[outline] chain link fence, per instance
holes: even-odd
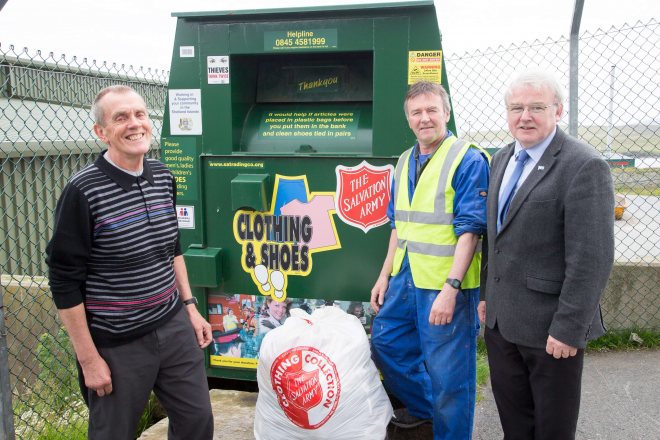
[[[57,313],[50,297],[45,260],[45,249],[52,232],[56,202],[69,177],[92,162],[105,147],[91,132],[93,120],[90,114],[90,105],[99,89],[114,84],[126,84],[134,88],[145,98],[154,126],[154,143],[150,154],[158,156],[168,73],[157,70],[135,69],[131,66],[91,62],[52,54],[31,53],[0,46],[0,162],[2,166],[0,177],[0,241],[0,266],[8,351],[8,364],[2,371],[8,373],[11,383],[16,439],[85,439],[87,411],[78,391],[76,366],[68,338],[57,319]],[[8,396],[3,395],[3,401],[8,403]]]
[[[110,84],[129,84],[144,96],[154,124],[153,156],[158,156],[168,73],[78,59],[0,46],[0,211],[0,270],[2,274],[0,313],[6,323],[6,332],[0,318],[0,355],[5,335],[9,361],[0,366],[2,377],[10,379],[11,393],[0,391],[1,408],[13,408],[16,439],[86,439],[86,409],[79,396],[72,350],[58,320],[49,292],[43,253],[52,231],[55,204],[69,176],[93,161],[104,146],[91,133],[90,103],[98,90]],[[660,202],[660,93],[656,85],[660,68],[660,47],[658,21],[653,21],[583,34],[580,39],[579,94],[579,136],[601,151],[610,163],[623,214],[616,224],[616,266],[603,305],[606,321],[611,327],[659,330],[658,291],[660,256]],[[516,69],[532,66],[556,72],[568,90],[568,40],[562,37],[448,57],[447,66],[459,134],[488,148],[498,148],[512,141],[506,127],[502,95],[508,79]],[[562,121],[563,129],[568,120],[566,115]]]
[[[660,68],[660,32],[658,20],[652,19],[647,22],[584,33],[580,36],[579,45],[578,88],[579,92],[578,137],[599,150],[611,165],[617,200],[615,228],[615,266],[607,290],[601,303],[606,327],[613,329],[641,328],[655,330],[660,328],[660,180],[660,89],[658,83]],[[541,40],[447,57],[446,61],[456,121],[460,134],[493,152],[513,140],[507,129],[503,92],[515,73],[528,68],[540,69],[555,73],[565,89],[569,90],[569,38],[553,39]],[[564,103],[565,111],[559,126],[568,133],[568,104]]]

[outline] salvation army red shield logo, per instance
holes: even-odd
[[[322,388],[319,381],[319,369],[309,372],[302,371],[296,372],[285,373],[286,385],[284,390],[287,395],[287,399],[295,406],[307,412],[314,407],[321,403],[322,395]]]
[[[306,429],[317,429],[325,424],[333,415],[339,402],[340,392],[340,382],[336,367],[327,355],[312,347],[306,346],[292,348],[279,355],[273,362],[270,372],[272,386],[277,396],[278,402],[285,414],[296,426]]]
[[[387,223],[387,207],[390,200],[393,165],[374,166],[364,161],[357,166],[349,167],[340,165],[336,167],[336,175],[337,185],[335,202],[336,206],[336,211],[341,220],[350,225],[361,229],[366,233],[371,229]]]

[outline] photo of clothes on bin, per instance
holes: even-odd
[[[258,359],[260,346],[265,335],[270,331],[283,325],[289,316],[292,309],[299,308],[310,314],[315,310],[326,307],[336,307],[357,318],[369,336],[371,332],[371,323],[375,314],[368,302],[350,301],[340,301],[329,299],[319,299],[289,298],[282,302],[276,301],[267,296],[255,295],[244,295],[210,294],[208,298],[208,314],[212,329],[213,341],[210,348],[210,355],[235,358]]]
[[[213,294],[208,297],[209,322],[211,323],[213,341],[210,348],[210,356],[221,356],[225,357],[257,359],[259,346],[261,339],[259,335],[259,319],[263,298],[253,295],[223,295]]]

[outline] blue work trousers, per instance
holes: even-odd
[[[454,440],[471,439],[472,435],[476,389],[476,340],[479,329],[477,310],[479,299],[479,288],[463,290],[457,294],[454,316],[449,325],[431,325],[428,321],[432,305],[439,292],[415,287],[409,267],[405,267],[402,272],[391,278],[383,305],[373,321],[371,342],[374,361],[384,377],[384,384],[387,390],[392,393],[407,407],[410,414],[423,419],[433,419],[434,440],[447,439]]]

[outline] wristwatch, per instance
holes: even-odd
[[[196,306],[198,305],[198,301],[197,301],[196,297],[193,297],[189,299],[183,301],[183,304],[186,306],[193,304]]]
[[[446,281],[447,284],[456,289],[460,289],[461,287],[461,280],[460,280],[453,278],[447,278]]]

